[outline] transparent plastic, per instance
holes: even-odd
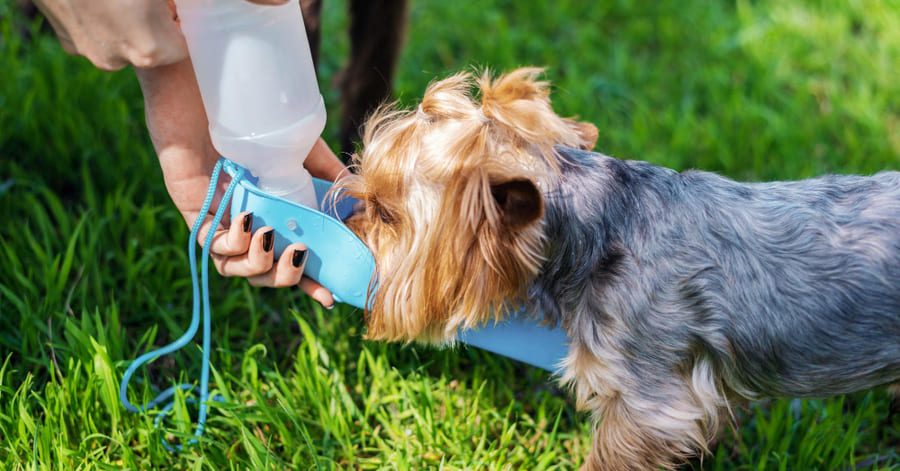
[[[257,178],[261,191],[316,209],[317,203],[311,177],[303,166],[303,162],[324,128],[326,115],[319,89],[298,2],[292,1],[280,6],[258,5],[242,0],[175,0],[182,31],[186,39],[208,118],[213,145],[219,153],[246,168]]]

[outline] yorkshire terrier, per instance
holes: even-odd
[[[416,110],[380,109],[369,119],[354,174],[338,184],[362,203],[347,225],[374,251],[378,279],[366,318],[369,339],[452,343],[460,329],[476,328],[514,314],[559,325],[568,334],[569,354],[561,365],[562,381],[572,385],[579,408],[591,410],[596,429],[585,469],[612,470],[671,468],[706,448],[732,398],[823,397],[888,385],[900,379],[900,172],[882,172],[870,177],[828,176],[795,182],[740,183],[703,171],[678,172],[644,162],[620,160],[590,151],[598,135],[595,126],[559,117],[552,110],[547,82],[539,81],[540,69],[524,68],[496,78],[462,73],[431,84]]]

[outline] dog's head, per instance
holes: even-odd
[[[341,180],[337,186],[362,202],[363,208],[346,222],[374,253],[378,271],[378,286],[366,315],[369,339],[444,342],[454,338],[459,327],[472,328],[503,317],[513,306],[541,265],[543,199],[538,184],[559,171],[554,145],[592,148],[598,132],[594,126],[558,117],[550,106],[548,84],[537,80],[541,70],[527,67],[493,79],[486,73],[479,78],[464,72],[430,85],[416,110],[400,110],[390,106],[380,109],[367,121],[362,153],[355,157],[356,174]]]

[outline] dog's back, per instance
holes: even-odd
[[[825,396],[859,390],[882,384],[900,376],[900,172],[885,172],[872,177],[828,176],[804,181],[741,185],[711,174],[686,173],[686,203],[708,215],[685,227],[702,244],[708,244],[705,254],[712,263],[690,283],[720,283],[720,290],[712,290],[708,303],[725,316],[721,321],[739,366],[731,371],[746,388],[771,395]]]
[[[342,180],[346,193],[364,203],[347,225],[368,244],[378,262],[379,284],[365,316],[370,339],[448,342],[462,329],[500,320],[520,307],[566,329],[569,351],[561,366],[562,381],[572,385],[577,407],[591,411],[598,424],[585,469],[654,469],[673,466],[707,446],[734,391],[748,395],[824,396],[900,380],[900,174],[871,177],[827,177],[795,183],[743,184],[701,171],[680,173],[647,163],[624,161],[560,146],[591,149],[599,133],[593,126],[558,117],[550,105],[548,83],[538,80],[538,69],[521,69],[496,78],[458,74],[430,85],[416,110],[382,109],[368,122],[358,173]]]
[[[620,219],[605,245],[623,248],[631,262],[618,261],[617,275],[624,285],[641,284],[640,289],[619,292],[610,285],[600,300],[609,309],[630,310],[637,304],[647,308],[632,311],[635,324],[647,325],[646,341],[667,343],[680,350],[679,342],[690,343],[710,355],[732,389],[747,395],[826,396],[878,386],[900,377],[900,172],[884,172],[871,177],[829,176],[796,182],[738,183],[711,173],[695,171],[680,173],[641,162],[629,162],[568,150],[564,153],[597,168],[586,172],[603,181],[593,198],[606,200],[605,213],[615,207]]]

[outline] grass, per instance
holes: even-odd
[[[0,226],[0,470],[98,469],[576,469],[591,444],[589,420],[544,372],[472,348],[443,351],[362,341],[360,313],[343,307],[323,312],[295,289],[255,289],[241,280],[212,277],[214,387],[227,401],[214,405],[202,444],[180,455],[164,451],[152,417],[126,413],[117,400],[118,379],[135,354],[175,338],[188,324],[190,292],[185,244],[187,229],[168,199],[144,126],[140,93],[131,70],[107,74],[63,53],[55,41],[12,12],[11,0],[0,0],[0,208],[6,222]],[[413,104],[430,80],[473,65],[502,71],[523,64],[547,66],[557,111],[595,122],[601,131],[597,150],[619,157],[647,160],[678,169],[697,167],[748,180],[795,179],[830,172],[863,173],[900,168],[900,84],[895,77],[900,58],[900,1],[795,1],[680,2],[459,0],[416,2],[411,6],[408,37],[395,87],[400,101]],[[771,400],[738,410],[735,430],[726,430],[709,455],[686,468],[713,470],[881,470],[900,469],[900,418],[889,415],[889,394],[879,390],[826,400]],[[334,119],[338,97],[329,84],[347,50],[343,2],[326,2],[321,86]],[[150,397],[150,387],[198,377],[198,347],[154,362],[131,392],[135,399]],[[164,432],[177,438],[191,431],[185,419],[193,407],[179,406]],[[325,134],[335,143],[334,125]]]

